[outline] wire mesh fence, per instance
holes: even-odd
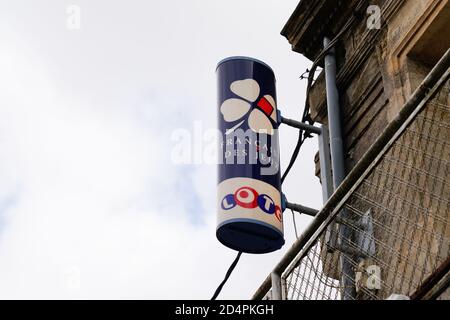
[[[399,112],[367,151],[278,263],[254,294],[253,299],[386,299],[394,294],[397,298],[428,299],[450,299],[450,179],[450,50],[448,50]]]
[[[421,108],[409,125],[403,128],[387,151],[378,158],[368,174],[351,193],[340,210],[321,233],[315,236],[308,248],[300,253],[295,263],[283,274],[284,286],[284,297],[288,299],[342,299],[344,295],[348,299],[386,299],[392,294],[412,295],[435,270],[448,261],[450,254],[450,153],[450,82],[447,78],[440,85],[437,91]],[[440,295],[440,299],[450,298],[448,290]]]

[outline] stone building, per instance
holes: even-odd
[[[450,0],[301,0],[282,31],[282,35],[287,38],[293,50],[314,61],[322,50],[324,37],[334,38],[350,19],[355,19],[349,30],[345,32],[336,44],[337,76],[345,150],[345,170],[349,172],[399,112],[431,70],[450,47]],[[438,216],[444,218],[438,221],[411,217],[425,229],[439,232],[447,242],[450,237],[450,228],[447,224],[450,215],[448,203],[444,205],[435,202],[426,195],[438,193],[444,197],[450,195],[449,185],[445,183],[438,186],[430,184],[435,183],[424,181],[421,186],[424,196],[405,189],[405,186],[389,185],[399,193],[404,193],[419,205],[426,206]],[[309,95],[310,113],[312,120],[318,123],[328,124],[324,73],[322,72],[314,82]],[[426,251],[432,252],[441,257],[449,257],[449,243],[437,243],[434,238],[422,234],[408,233],[408,226],[400,220],[389,221],[391,228],[404,229],[408,241],[414,243],[427,243]],[[409,294],[408,289],[404,289],[398,279],[386,279],[387,270],[402,270],[416,278],[412,265],[401,259],[387,258],[386,271],[381,275],[398,293]],[[417,261],[428,264],[426,253],[407,246],[401,249],[409,255],[417,256]],[[444,154],[445,170],[434,173],[442,179],[447,179],[449,154]],[[333,266],[327,269],[324,265],[324,271],[329,277],[338,279],[339,270]],[[328,252],[322,249],[322,259],[329,258],[337,264],[338,256],[336,252]],[[440,103],[449,106],[448,86],[447,93],[442,96]],[[420,169],[428,165],[427,160],[413,164]],[[411,208],[398,208],[406,217],[410,214]],[[375,235],[380,239],[390,237],[381,230]],[[450,119],[448,109],[440,115],[442,119]],[[315,160],[318,177],[320,169],[317,155]],[[408,175],[408,171],[398,169],[398,174]],[[433,272],[431,266],[427,273]],[[422,145],[424,151],[428,145]]]

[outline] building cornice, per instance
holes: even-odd
[[[399,9],[406,0],[391,0],[386,2],[382,9],[382,16],[384,19],[383,27],[377,31],[377,29],[371,30],[367,29],[362,38],[362,39],[350,57],[347,58],[345,63],[341,68],[337,76],[337,84],[339,88],[345,88],[352,80],[370,56],[374,52],[375,44],[379,43],[379,38],[385,30],[386,25],[391,18]],[[323,92],[321,99],[313,107],[312,105],[311,115],[314,120],[321,122],[326,118],[326,98]]]
[[[323,37],[335,34],[348,20],[361,0],[301,0],[281,32],[287,39],[292,46],[293,51],[299,52],[309,59],[313,61],[323,48]]]

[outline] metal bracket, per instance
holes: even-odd
[[[310,134],[315,134],[320,135],[321,133],[321,128],[302,122],[290,119],[285,118],[281,116],[281,123],[285,124],[292,127],[302,130],[303,130]]]
[[[303,130],[309,134],[315,134],[320,135],[322,131],[320,127],[318,127],[302,122],[286,118],[283,117],[280,110],[277,110],[277,121],[278,125],[283,124],[302,130]]]
[[[298,204],[297,204],[286,202],[286,208],[290,209],[299,213],[300,213],[315,217],[318,213],[320,211],[309,207],[308,207]]]

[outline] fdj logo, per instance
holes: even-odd
[[[221,206],[222,210],[231,210],[237,206],[241,207],[245,209],[253,209],[258,207],[264,212],[268,214],[275,214],[276,218],[281,222],[282,218],[281,208],[277,205],[275,203],[271,197],[265,194],[258,194],[258,192],[252,188],[248,187],[242,187],[233,194],[228,194],[222,199]]]

